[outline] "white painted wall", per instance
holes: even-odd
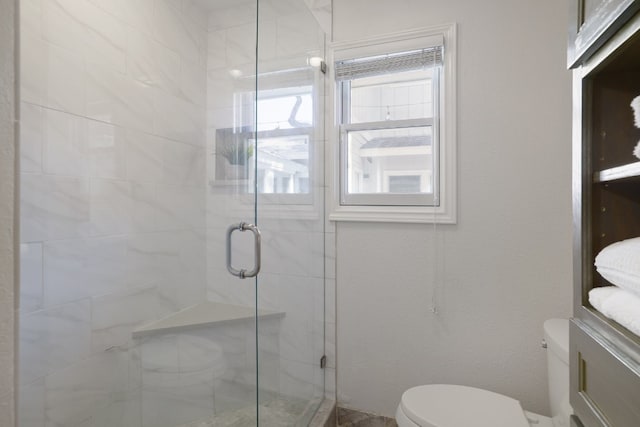
[[[15,358],[14,333],[14,320],[15,316],[14,303],[15,265],[14,236],[15,154],[14,122],[15,116],[15,68],[14,44],[15,24],[14,19],[16,2],[12,0],[0,0],[0,72],[0,425],[10,427],[14,425],[14,362]]]
[[[571,296],[570,75],[565,67],[567,4],[553,0],[529,1],[489,0],[482,2],[467,0],[334,0],[334,41],[338,42],[452,22],[458,23],[458,82],[459,214],[457,226],[356,223],[337,224],[337,334],[338,398],[342,406],[393,416],[403,390],[415,385],[441,382],[473,385],[519,398],[526,409],[548,413],[545,353],[540,347],[544,319],[569,316]],[[435,284],[438,315],[429,311]]]

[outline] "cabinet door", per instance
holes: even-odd
[[[568,64],[571,68],[579,65],[587,59],[613,34],[631,18],[640,8],[640,0],[571,0],[569,31]]]
[[[575,413],[585,427],[635,427],[640,425],[640,365],[634,360],[584,322],[574,319],[570,325],[570,403]]]

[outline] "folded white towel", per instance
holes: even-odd
[[[592,289],[589,293],[589,301],[593,307],[597,309],[602,312],[600,309],[605,301],[620,288],[613,286],[608,286],[606,287],[600,287]]]
[[[602,249],[595,259],[595,265],[598,272],[601,276],[612,284],[623,288],[640,296],[640,238],[633,238],[614,243]]]
[[[634,118],[635,126],[639,128],[640,128],[640,96],[637,96],[632,100],[631,105],[634,114]]]
[[[613,286],[596,288],[592,289],[589,293],[589,301],[593,307],[605,316],[617,322],[635,334],[640,336],[640,297],[623,289]]]
[[[632,100],[631,105],[634,115],[634,123],[636,127],[640,128],[640,96],[637,96]],[[636,146],[633,152],[634,155],[638,158],[640,158],[640,141]]]

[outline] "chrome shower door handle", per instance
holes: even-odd
[[[226,239],[226,262],[228,271],[233,275],[242,279],[250,277],[254,277],[259,273],[261,266],[261,235],[257,225],[242,222],[240,223],[231,225],[227,230]],[[231,239],[234,231],[239,231],[243,232],[248,230],[252,232],[254,236],[254,268],[248,271],[244,269],[235,269],[232,265],[232,260]]]
[[[259,272],[261,268],[261,234],[257,226],[253,224],[244,224],[242,231],[248,230],[252,232],[254,236],[254,268],[244,274],[241,278],[251,277],[255,277]]]

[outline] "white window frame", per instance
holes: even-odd
[[[434,112],[433,124],[429,118],[405,121],[414,126],[432,125],[433,141],[439,140],[432,145],[438,163],[434,168],[433,182],[434,190],[438,189],[430,206],[424,206],[424,201],[411,200],[403,201],[406,195],[415,199],[415,195],[391,194],[368,195],[349,194],[362,201],[357,204],[346,204],[344,198],[346,184],[343,179],[346,161],[346,144],[341,144],[341,140],[349,130],[359,130],[361,126],[357,124],[348,124],[341,127],[340,107],[341,99],[335,79],[334,66],[329,67],[329,84],[335,85],[333,90],[328,93],[335,98],[330,104],[334,110],[333,114],[334,120],[328,120],[327,135],[333,135],[330,141],[332,162],[327,162],[327,174],[331,196],[329,219],[333,221],[366,221],[422,223],[447,223],[452,224],[457,222],[456,117],[456,24],[449,24],[421,30],[410,31],[350,42],[332,43],[328,53],[328,63],[333,64],[341,60],[386,54],[391,52],[408,51],[433,46],[441,43],[444,47],[444,53],[438,95],[438,107]],[[379,128],[390,128],[389,123],[381,122]],[[366,123],[366,129],[371,128],[372,123]],[[400,119],[396,124],[400,126]]]

